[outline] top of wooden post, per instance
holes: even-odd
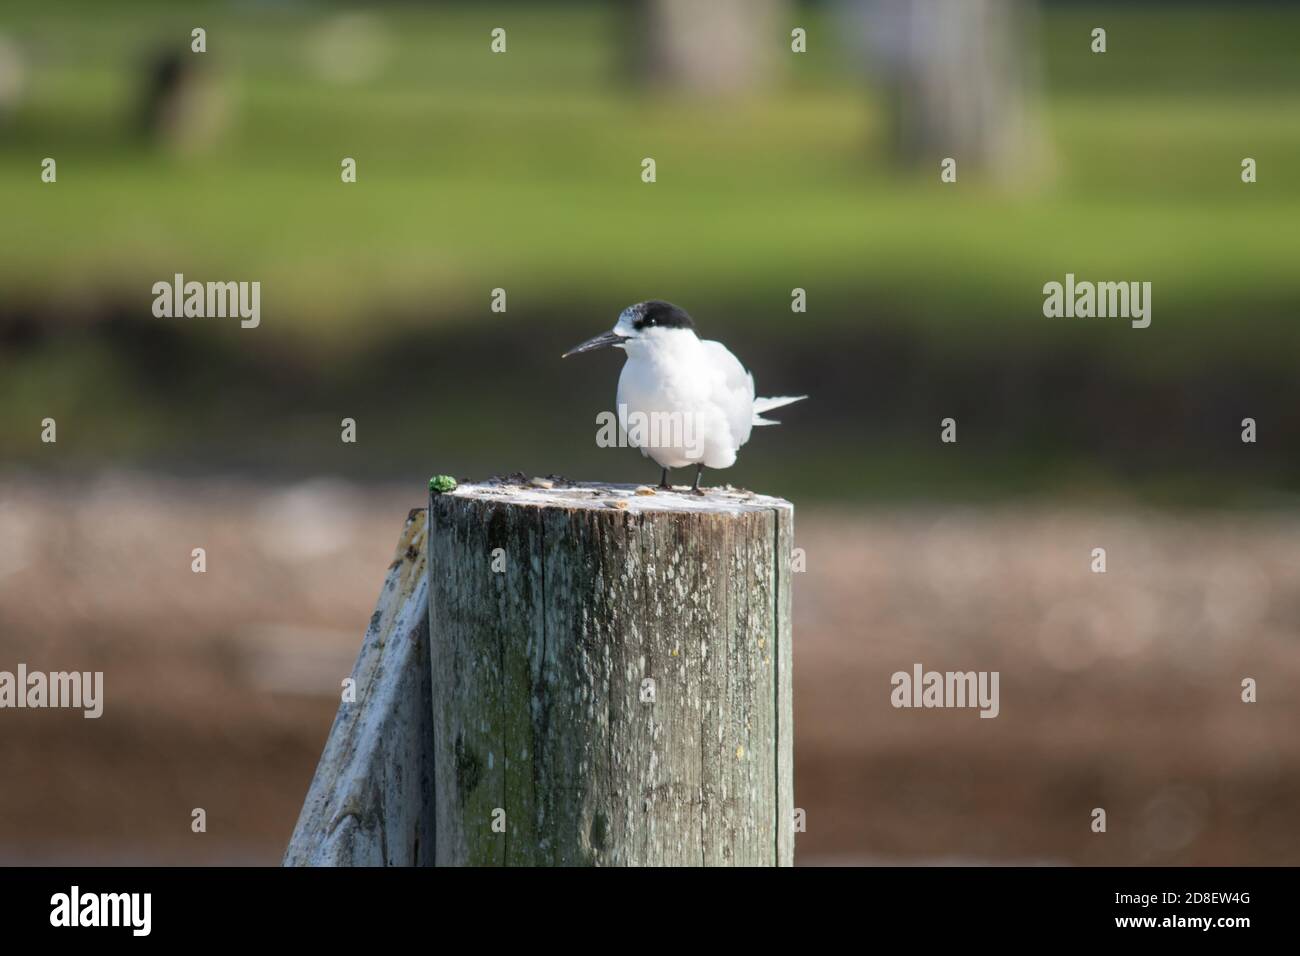
[[[513,505],[584,510],[617,510],[632,514],[668,512],[733,513],[793,509],[793,505],[786,500],[728,486],[708,487],[702,495],[693,493],[688,486],[678,486],[670,491],[642,485],[571,481],[561,478],[527,478],[519,475],[458,484],[446,496],[499,501]]]

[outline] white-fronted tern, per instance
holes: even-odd
[[[622,348],[627,356],[617,385],[618,423],[628,442],[662,467],[660,488],[669,490],[668,470],[693,464],[697,465],[693,491],[701,493],[700,478],[704,468],[723,469],[735,464],[738,449],[748,441],[753,426],[777,424],[762,414],[808,397],[756,397],[753,377],[722,343],[698,338],[691,317],[682,309],[665,301],[651,300],[625,308],[612,329],[569,350],[563,357],[608,347]]]

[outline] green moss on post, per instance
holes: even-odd
[[[457,485],[457,481],[454,477],[445,475],[438,475],[430,478],[429,483],[429,492],[436,494],[442,494],[450,492],[456,489]]]

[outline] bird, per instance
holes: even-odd
[[[692,319],[684,309],[663,300],[647,300],[624,308],[612,329],[583,342],[563,354],[562,358],[605,348],[621,348],[626,354],[617,389],[618,422],[627,442],[662,467],[659,489],[670,490],[669,470],[695,464],[694,494],[705,494],[699,484],[704,468],[724,469],[734,465],[739,448],[747,442],[754,426],[779,424],[762,416],[767,412],[803,400],[808,396],[756,397],[753,376],[723,343],[699,338]]]

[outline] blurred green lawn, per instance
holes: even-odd
[[[998,190],[968,172],[945,187],[934,165],[902,174],[888,163],[880,101],[841,43],[828,7],[795,8],[812,52],[785,56],[770,88],[740,101],[635,92],[621,58],[623,25],[613,4],[366,6],[388,52],[378,71],[353,86],[323,80],[307,53],[340,7],[312,4],[9,2],[0,11],[0,30],[30,54],[29,96],[0,131],[0,459],[57,468],[112,462],[373,474],[530,469],[642,481],[640,456],[606,454],[579,428],[613,394],[613,362],[557,363],[561,348],[610,324],[621,306],[653,296],[687,305],[706,334],[733,341],[765,390],[815,392],[778,437],[759,436],[729,480],[789,495],[1024,494],[1047,488],[1129,487],[1140,473],[1158,498],[1225,501],[1300,489],[1300,466],[1285,450],[1300,431],[1294,369],[1300,349],[1300,181],[1300,11],[1264,5],[1047,6],[1042,17],[1045,110],[1054,160],[1049,179]],[[145,55],[166,43],[185,51],[194,25],[208,30],[208,54],[227,94],[232,124],[210,152],[184,157],[142,143],[133,129]],[[152,320],[152,284],[180,271],[189,278],[262,281],[262,328]],[[1153,326],[1139,334],[1120,321],[1043,319],[1041,285],[1070,271],[1084,278],[1153,282]],[[934,441],[939,417],[958,413],[969,440],[958,467]],[[1267,417],[1266,442],[1243,457],[1236,424],[1245,413]],[[37,442],[35,424],[52,414],[70,437],[56,457]],[[341,414],[363,418],[364,452],[337,442]],[[810,311],[791,322],[790,289],[807,288]],[[5,325],[45,331],[7,351]],[[508,315],[489,313],[489,290],[508,289]],[[1088,52],[1093,26],[1108,28],[1109,53]],[[509,53],[489,53],[489,31],[508,28]],[[341,157],[358,160],[359,183],[340,183]],[[42,157],[58,159],[58,184],[39,182]],[[1259,183],[1239,181],[1245,155],[1259,161]],[[640,182],[642,157],[657,159],[658,182]],[[429,396],[418,416],[404,413],[418,393]]]
[[[836,42],[836,23],[803,9],[813,53],[788,57],[788,71],[771,92],[739,103],[634,96],[619,79],[616,11],[611,6],[393,7],[373,12],[391,48],[384,67],[359,86],[334,86],[315,75],[304,52],[327,7],[188,4],[184,15],[165,4],[11,2],[0,15],[0,28],[36,48],[31,94],[0,145],[5,225],[0,234],[0,279],[10,300],[35,304],[111,294],[147,309],[149,284],[180,269],[190,277],[261,279],[267,329],[326,337],[342,328],[364,335],[381,313],[421,324],[484,312],[490,287],[507,286],[513,308],[602,300],[609,310],[654,293],[697,304],[770,304],[755,315],[779,323],[794,285],[811,290],[810,321],[857,322],[898,309],[947,335],[975,323],[1038,314],[1041,282],[1066,273],[1152,280],[1157,288],[1155,327],[1174,320],[1214,337],[1227,305],[1241,322],[1294,310],[1300,163],[1300,13],[1266,8],[1047,9],[1044,19],[1047,108],[1056,154],[1055,179],[1020,195],[985,190],[973,178],[945,188],[932,170],[901,178],[882,166],[878,106]],[[152,40],[184,42],[198,23],[207,29],[210,62],[223,69],[234,125],[218,147],[200,158],[179,159],[140,146],[130,132],[139,58]],[[1110,53],[1088,53],[1088,31],[1098,22],[1109,28]],[[509,53],[492,56],[487,35],[498,24],[509,29]],[[59,161],[58,186],[39,183],[39,161],[48,154]],[[1238,178],[1243,155],[1259,160],[1260,183],[1245,187]],[[358,159],[359,183],[339,183],[341,157]],[[639,181],[643,156],[657,159],[658,183]]]

